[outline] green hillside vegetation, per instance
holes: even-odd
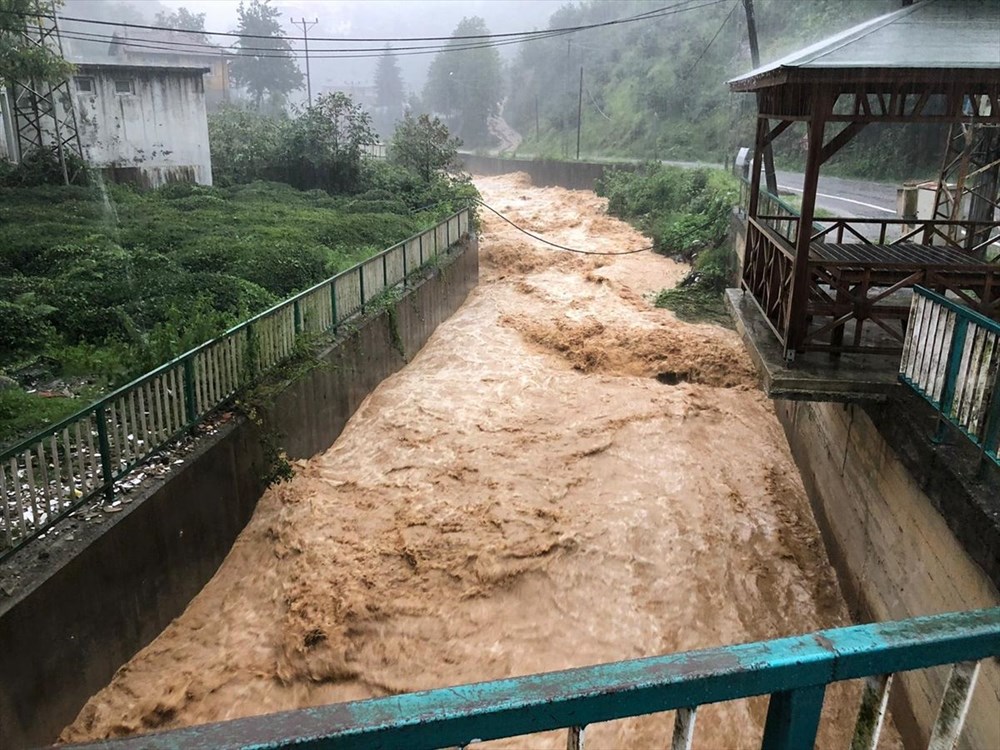
[[[728,163],[740,146],[752,145],[755,102],[751,95],[730,93],[725,82],[752,69],[743,5],[737,0],[653,19],[523,44],[510,68],[509,94],[503,113],[506,120],[525,137],[520,153],[559,158],[575,156],[580,67],[584,69],[582,120],[582,154],[594,156]],[[762,60],[767,62],[851,26],[899,8],[898,0],[755,0]],[[925,176],[934,173],[945,136],[939,125],[869,126],[826,167],[824,171],[889,179]],[[551,18],[549,28],[568,27],[626,17],[662,7],[663,3],[634,0],[606,3],[589,1],[559,9]],[[795,126],[775,142],[778,164],[793,169],[803,163],[804,129]]]
[[[332,196],[320,190],[301,192],[283,184],[258,182],[224,188],[172,185],[145,194],[110,185],[107,205],[97,187],[0,188],[0,369],[26,385],[59,382],[53,393],[42,396],[11,387],[0,390],[0,442],[5,442],[85,405],[81,400],[123,383],[219,333],[239,321],[431,225],[451,210],[449,201],[425,212],[378,187],[357,196]],[[379,173],[398,174],[389,165],[375,165]],[[414,204],[427,201],[427,196],[414,193]],[[60,397],[65,386],[75,398]]]
[[[692,263],[692,270],[673,288],[661,291],[654,300],[657,306],[671,309],[682,320],[707,321],[727,325],[732,324],[723,305],[723,289],[732,285],[736,267],[735,256],[728,240],[732,207],[738,198],[738,186],[734,177],[724,171],[715,169],[686,169],[649,162],[635,170],[610,170],[597,186],[597,193],[608,198],[608,212],[631,223],[653,239],[655,251]]]

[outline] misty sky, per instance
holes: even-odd
[[[545,28],[552,13],[565,4],[568,0],[277,0],[273,3],[282,13],[282,20],[289,35],[302,35],[289,24],[290,18],[320,21],[310,32],[311,36],[389,37],[394,36],[447,36],[464,17],[478,15],[484,18],[491,32],[498,33]],[[372,82],[375,60],[313,60],[312,73],[314,91],[326,87],[354,83],[367,84]],[[236,25],[238,0],[159,0],[158,5],[172,8],[183,7],[206,14],[206,29],[232,31]],[[427,68],[433,55],[399,57],[406,86],[410,90],[422,88]],[[514,55],[517,45],[499,48],[504,57]],[[610,8],[617,4],[610,0]],[[134,5],[142,6],[141,0]]]

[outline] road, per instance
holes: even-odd
[[[892,218],[896,216],[896,185],[863,180],[820,176],[817,194],[817,206],[838,216],[849,216],[871,218]],[[779,191],[801,194],[804,175],[800,173],[777,171]]]
[[[896,216],[897,184],[876,182],[868,180],[821,176],[818,184],[817,207],[837,216],[868,218],[892,218]],[[801,194],[804,174],[780,170],[776,172],[780,193]],[[722,164],[709,162],[662,160],[663,164],[691,169],[702,168],[725,169]],[[631,161],[618,158],[610,161]],[[592,162],[601,160],[588,157]],[[530,158],[529,153],[520,156]]]

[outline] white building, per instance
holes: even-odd
[[[78,63],[71,84],[81,144],[87,161],[92,167],[101,169],[109,179],[145,187],[155,187],[171,182],[193,182],[205,185],[212,185],[211,165],[203,74],[208,68],[185,66],[162,66],[108,63]]]

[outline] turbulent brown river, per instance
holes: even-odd
[[[545,248],[484,211],[481,284],[405,369],[387,379],[368,397],[331,450],[299,464],[293,480],[270,488],[219,571],[183,613],[91,699],[61,737],[65,741],[98,739],[342,701],[786,635],[849,623],[847,613],[780,427],[735,333],[715,326],[679,323],[670,312],[652,307],[647,295],[679,280],[686,267],[647,252],[619,257],[575,255]],[[486,201],[523,225],[560,243],[594,251],[619,252],[647,245],[645,237],[605,213],[603,201],[589,192],[534,188],[522,174],[476,179]],[[697,717],[696,748],[758,748],[767,698],[706,707]],[[590,748],[668,747],[673,716],[659,715],[590,727],[587,740]],[[840,684],[828,690],[819,746],[846,747],[854,724],[858,686]],[[495,748],[563,748],[565,731],[492,743]]]

